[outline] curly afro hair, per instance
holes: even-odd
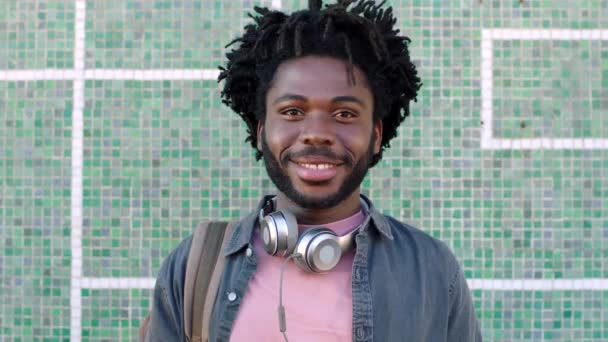
[[[260,7],[254,7],[254,13],[249,15],[254,21],[244,27],[245,33],[225,46],[239,45],[226,54],[227,67],[220,67],[219,81],[225,81],[221,95],[222,101],[241,117],[247,125],[248,140],[257,152],[256,159],[261,159],[261,152],[256,149],[258,121],[264,120],[266,111],[265,98],[278,66],[289,59],[312,55],[337,58],[346,61],[350,83],[354,81],[353,66],[357,66],[364,73],[371,88],[374,99],[374,120],[381,120],[383,124],[381,151],[372,158],[371,167],[381,159],[384,149],[390,147],[390,140],[397,135],[397,128],[409,114],[409,102],[415,99],[421,83],[408,52],[409,37],[399,35],[391,7],[383,8],[384,2],[377,4],[373,1],[365,0],[358,1],[338,0],[336,4],[323,6],[322,0],[309,0],[309,8],[289,14]]]

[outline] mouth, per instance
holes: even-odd
[[[338,165],[334,164],[324,163],[314,163],[296,162],[297,165],[303,168],[314,170],[325,170],[329,169],[334,168]]]
[[[308,157],[299,159],[291,160],[292,163],[296,165],[295,172],[298,177],[303,181],[312,184],[317,184],[329,181],[335,177],[338,173],[339,166],[343,164],[343,163],[325,158]]]

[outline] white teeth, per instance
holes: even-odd
[[[321,170],[332,168],[335,165],[329,164],[315,164],[303,163],[299,163],[300,166],[310,169]]]

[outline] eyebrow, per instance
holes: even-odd
[[[309,100],[305,97],[300,95],[288,93],[283,95],[282,95],[277,98],[273,101],[273,106],[283,101],[293,100],[300,101],[305,101]],[[331,103],[346,102],[351,102],[356,103],[365,108],[365,104],[359,99],[353,96],[338,96],[331,99]]]

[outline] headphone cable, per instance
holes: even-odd
[[[298,253],[294,253],[284,260],[281,267],[280,279],[279,300],[278,315],[280,332],[281,332],[286,342],[289,342],[286,334],[287,327],[286,326],[286,318],[285,309],[283,305],[282,297],[283,281],[283,277],[286,266],[289,260],[302,255]]]

